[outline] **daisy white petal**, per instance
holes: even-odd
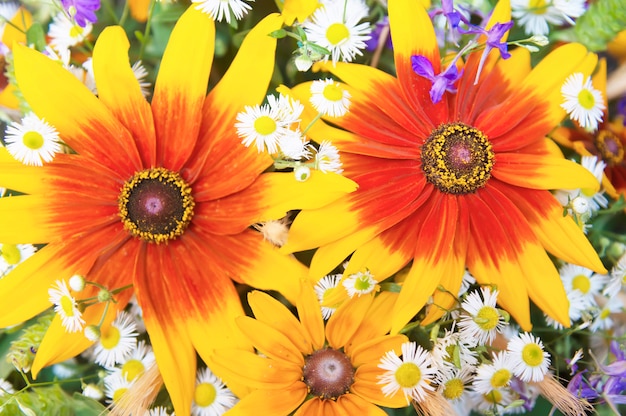
[[[20,123],[14,121],[6,128],[5,137],[6,148],[15,159],[27,165],[31,165],[42,166],[44,162],[50,162],[54,159],[55,155],[61,151],[61,147],[59,135],[55,128],[32,113],[29,113],[23,117]]]
[[[462,314],[458,325],[462,337],[467,340],[473,340],[478,345],[491,344],[495,338],[497,333],[502,331],[505,324],[504,318],[496,307],[498,291],[492,291],[487,287],[482,287],[480,292],[474,291],[468,294],[461,306],[465,313]]]
[[[341,168],[342,164],[340,160],[338,149],[328,141],[322,141],[319,147],[315,156],[315,168],[325,173],[329,172],[342,173],[343,169]]]
[[[142,340],[138,342],[136,347],[124,360],[116,370],[121,372],[124,377],[129,381],[133,381],[139,377],[148,368],[154,364],[155,360],[154,354],[151,347]]]
[[[590,131],[595,131],[602,120],[605,108],[602,93],[593,87],[591,77],[586,77],[581,73],[572,73],[565,81],[561,89],[561,93],[563,97],[564,101],[561,106],[569,115],[571,119],[576,121],[582,127]]]
[[[511,363],[513,367],[513,373],[524,382],[538,382],[542,380],[547,372],[550,364],[549,354],[545,352],[542,341],[537,337],[529,333],[522,333],[508,341],[507,349],[510,355]]]
[[[231,22],[231,11],[236,20],[241,20],[246,13],[253,8],[248,3],[242,0],[192,0],[192,3],[198,4],[195,8],[211,16],[211,18],[219,22],[226,20],[227,24]]]
[[[475,377],[473,383],[474,391],[484,394],[488,393],[494,389],[500,389],[508,386],[513,378],[513,370],[512,361],[509,355],[506,351],[501,351],[493,355],[493,360],[490,364],[486,363],[482,364],[477,368]]]
[[[77,303],[75,299],[71,294],[66,282],[61,280],[57,280],[54,286],[48,290],[49,296],[49,301],[54,304],[54,310],[61,318],[63,327],[69,332],[76,332],[81,331],[85,323],[81,313],[77,306]]]
[[[36,251],[36,247],[31,244],[0,244],[0,278],[8,273],[25,260],[33,255]]]
[[[370,271],[366,270],[365,272],[359,272],[349,275],[342,283],[348,294],[350,298],[361,295],[370,293],[376,289],[378,281],[374,279]]]
[[[98,342],[95,347],[95,362],[107,368],[111,368],[116,364],[124,362],[129,354],[130,354],[137,348],[137,338],[136,325],[132,316],[122,310],[110,325],[104,325],[101,329],[101,334]]]
[[[83,27],[72,21],[63,11],[54,16],[48,30],[48,35],[51,39],[49,43],[51,47],[57,51],[61,51],[68,48],[80,44],[91,32],[92,26],[89,22]]]
[[[322,313],[324,320],[328,320],[332,316],[336,309],[335,307],[324,306],[323,302],[329,290],[337,287],[342,277],[342,274],[334,274],[325,276],[317,282],[314,288],[316,295],[321,305]]]
[[[327,79],[323,80],[316,80],[311,83],[311,103],[316,110],[323,115],[327,115],[331,117],[340,117],[344,115],[348,112],[350,104],[350,95],[348,91],[332,79]]]
[[[114,373],[110,374],[104,378],[105,394],[108,403],[117,403],[123,394],[124,395],[128,390],[132,386],[133,382],[129,381],[119,372]]]
[[[217,416],[221,415],[234,406],[238,401],[235,395],[226,387],[224,383],[206,367],[198,372],[194,394],[194,398],[191,412],[193,416]]]

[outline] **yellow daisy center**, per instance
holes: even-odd
[[[118,201],[119,214],[126,230],[133,236],[148,242],[162,243],[174,239],[182,235],[191,221],[195,204],[191,194],[192,189],[178,173],[162,168],[154,168],[138,172],[123,185]]]
[[[509,382],[511,378],[512,374],[509,370],[503,368],[496,371],[492,376],[490,381],[492,387],[497,388],[505,387]]]
[[[592,93],[587,89],[582,89],[579,93],[577,98],[580,105],[584,108],[588,110],[593,109],[595,105],[595,99]]]
[[[337,45],[339,44],[350,36],[350,33],[347,27],[342,23],[334,23],[329,26],[326,32],[326,37],[329,42],[333,45]]]
[[[122,367],[122,373],[128,381],[131,381],[144,372],[145,370],[144,364],[140,360],[136,359],[132,359],[124,363]]]
[[[603,160],[611,167],[620,163],[624,160],[624,147],[619,137],[611,131],[602,129],[604,130],[599,131],[594,140],[594,143],[601,155]]]
[[[529,3],[529,10],[530,10],[535,14],[540,15],[546,13],[547,9],[547,4],[545,0],[530,0]]]
[[[254,127],[257,133],[264,135],[268,135],[274,133],[276,129],[276,123],[271,117],[263,115],[257,118],[254,123]]]
[[[83,29],[79,26],[78,25],[74,25],[70,30],[70,32],[69,34],[71,38],[75,38],[79,37],[83,33]]]
[[[38,132],[34,131],[28,131],[23,135],[22,140],[24,145],[28,148],[32,150],[37,150],[42,147],[44,143],[44,139],[42,135]]]
[[[303,381],[307,385],[311,395],[324,399],[335,399],[348,392],[350,387],[354,381],[354,369],[349,358],[342,351],[329,348],[314,351],[314,352],[306,358],[303,370]]]
[[[411,388],[417,385],[420,381],[422,377],[420,368],[415,364],[411,362],[407,362],[409,363],[404,363],[398,367],[395,373],[395,378],[399,385],[403,388]]]
[[[522,359],[528,366],[532,367],[536,367],[540,365],[544,360],[543,351],[539,345],[534,343],[526,344],[522,350]]]
[[[365,291],[370,289],[372,285],[371,284],[367,275],[362,275],[364,276],[360,276],[355,279],[354,286],[355,290],[360,291]]]
[[[119,344],[121,337],[119,329],[113,326],[109,326],[107,327],[103,327],[101,331],[100,342],[103,348],[110,350],[114,348]]]
[[[603,320],[609,317],[611,310],[607,308],[603,308],[599,316],[599,318]]]
[[[67,296],[62,296],[60,299],[60,305],[66,317],[72,317],[75,315],[74,308],[74,300],[71,298]]]
[[[488,393],[483,395],[484,398],[486,402],[493,404],[497,404],[501,402],[503,398],[502,393],[497,390],[493,390]]]
[[[10,265],[14,265],[18,264],[21,260],[21,253],[16,244],[3,244],[1,248],[0,247],[0,252],[4,260]]]
[[[335,84],[330,84],[326,85],[323,91],[323,96],[329,101],[335,102],[343,99],[343,91],[340,87]]]
[[[217,396],[217,392],[214,385],[210,383],[201,383],[196,386],[194,394],[194,400],[197,405],[201,407],[207,407],[214,403]]]
[[[460,398],[463,393],[465,389],[464,383],[459,378],[455,378],[447,381],[444,385],[443,395],[446,399],[450,400],[454,400]]]
[[[488,331],[493,330],[498,325],[499,321],[499,316],[498,311],[494,308],[490,306],[482,306],[474,318],[475,323],[483,330]]]
[[[589,292],[591,285],[590,278],[584,275],[580,274],[575,276],[572,280],[572,285],[573,289],[578,289],[581,293],[585,294]]]
[[[455,194],[464,194],[471,193],[485,186],[490,177],[490,173],[495,163],[495,156],[491,144],[485,134],[474,128],[461,123],[449,123],[440,126],[432,132],[422,147],[421,160],[424,173],[428,181],[438,188],[441,192]]]
[[[128,391],[128,388],[124,387],[122,388],[120,388],[114,391],[112,399],[116,404],[122,396]]]

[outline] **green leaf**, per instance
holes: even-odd
[[[283,38],[287,36],[287,34],[286,30],[282,29],[280,29],[270,33],[269,36],[270,36],[274,38],[279,39]]]
[[[42,25],[36,21],[26,32],[27,44],[31,44],[35,46],[36,50],[40,51],[44,51],[46,47],[45,32]]]
[[[607,43],[611,41],[618,33],[626,27],[626,9],[622,0],[603,0],[592,2],[589,6],[587,10],[576,22],[575,31],[578,41],[585,45],[589,49],[593,51],[602,51],[606,50]]]

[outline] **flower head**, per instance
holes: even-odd
[[[501,332],[505,324],[504,318],[496,306],[498,291],[492,291],[487,287],[483,287],[480,294],[476,291],[468,294],[461,306],[465,313],[460,316],[459,328],[461,335],[464,339],[471,340],[477,345],[481,345],[490,344],[495,339],[497,332]]]
[[[537,337],[529,333],[521,333],[508,341],[507,350],[510,355],[512,370],[515,376],[520,378],[523,382],[537,382],[542,380],[547,373],[550,362],[549,354],[545,352],[542,341]]]
[[[85,323],[76,301],[70,292],[66,282],[63,280],[57,280],[54,286],[48,290],[49,296],[49,300],[54,306],[55,311],[61,319],[63,327],[69,332],[76,332],[81,331]]]
[[[349,92],[338,83],[329,78],[327,79],[314,81],[311,85],[311,98],[310,100],[314,108],[323,115],[327,115],[331,117],[341,117],[348,111],[350,102],[349,100],[350,96]]]
[[[136,326],[133,318],[127,313],[122,310],[117,316],[113,322],[102,327],[100,331],[100,336],[94,350],[95,362],[105,367],[111,368],[116,364],[122,363],[131,352],[137,350],[137,337]],[[123,372],[124,377],[130,381],[134,380],[135,371],[127,370]]]
[[[0,278],[8,273],[21,263],[36,253],[36,247],[31,244],[0,244]]]
[[[63,7],[76,22],[79,26],[84,28],[89,23],[94,23],[98,20],[95,12],[100,9],[101,4],[101,0],[60,0]]]
[[[253,8],[247,3],[254,0],[192,0],[192,3],[196,4],[196,8],[207,14],[216,21],[220,22],[224,20],[228,23],[232,22],[230,17],[234,15],[236,20],[241,20],[247,12]]]
[[[433,66],[429,59],[424,56],[417,55],[411,57],[411,61],[412,67],[416,74],[429,80],[432,84],[430,91],[430,95],[431,101],[435,104],[441,101],[443,94],[447,91],[453,93],[457,91],[454,85],[461,77],[463,74],[463,69],[459,72],[457,67],[453,64],[449,66],[446,70],[436,75],[435,76]]]
[[[208,416],[221,415],[235,405],[238,400],[234,394],[224,385],[223,381],[216,376],[207,368],[203,368],[198,371],[194,393],[194,398],[192,412],[192,416]]]
[[[590,76],[585,77],[582,73],[577,72],[568,77],[561,88],[561,93],[563,97],[564,101],[560,106],[567,111],[571,118],[580,124],[580,126],[591,131],[595,131],[602,120],[605,108],[601,92],[593,87]]]
[[[6,147],[10,154],[17,160],[27,165],[42,166],[45,161],[47,163],[52,161],[57,153],[61,151],[60,139],[58,133],[54,127],[44,120],[39,118],[34,113],[29,113],[23,117],[20,123],[16,122],[12,122],[7,128],[5,133]]]

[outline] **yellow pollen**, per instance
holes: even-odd
[[[493,388],[499,388],[504,387],[508,384],[511,379],[512,373],[508,370],[503,368],[496,371],[492,376],[490,381]]]
[[[254,125],[256,132],[262,135],[270,135],[276,131],[276,123],[271,117],[263,115],[265,116],[261,116],[255,120]]]
[[[343,98],[343,89],[341,89],[338,85],[334,84],[330,84],[326,85],[323,92],[323,96],[328,100],[334,102],[341,101]]]
[[[42,147],[44,143],[44,139],[42,135],[38,132],[34,131],[27,131],[23,136],[22,141],[25,146],[32,150],[37,150]]]
[[[103,348],[110,350],[116,347],[120,343],[121,335],[119,329],[111,325],[107,327],[102,327],[101,333],[100,342]]]
[[[3,259],[10,265],[14,265],[18,264],[21,260],[21,253],[16,244],[3,244],[0,248],[0,252]]]
[[[531,367],[536,367],[543,363],[544,359],[543,351],[539,345],[534,343],[526,344],[522,350],[522,359],[524,363]]]
[[[145,371],[145,366],[140,360],[136,359],[132,359],[123,364],[122,369],[122,373],[128,381],[131,381],[141,374]]]
[[[603,160],[610,166],[619,165],[624,159],[624,147],[622,142],[616,134],[609,130],[604,129],[599,131],[594,139],[594,143]]]
[[[60,300],[60,306],[61,306],[64,313],[66,317],[72,317],[75,315],[74,306],[74,302],[70,297],[66,296],[62,296]]]
[[[195,387],[194,400],[197,405],[201,407],[207,407],[214,403],[217,395],[217,392],[214,386],[210,383],[202,383]]]
[[[329,42],[333,45],[337,45],[344,41],[344,40],[349,38],[350,33],[347,27],[342,23],[334,23],[328,27],[326,33],[326,37]]]
[[[493,330],[498,325],[499,321],[499,316],[498,311],[494,308],[490,306],[483,306],[479,310],[474,319],[475,322],[482,330],[487,331]]]
[[[530,0],[529,3],[528,7],[530,11],[534,14],[538,15],[545,14],[547,10],[547,4],[545,0]]]
[[[116,390],[115,391],[112,398],[113,402],[117,403],[122,396],[128,391],[128,388],[124,387]]]
[[[591,283],[590,278],[584,275],[580,274],[575,276],[572,280],[572,285],[573,289],[578,289],[581,293],[585,294],[588,293],[591,287]]]
[[[395,373],[395,378],[399,385],[403,388],[411,388],[415,386],[420,382],[421,378],[421,371],[417,365],[413,363],[409,362],[410,363],[404,363],[400,366],[398,368]]]
[[[444,387],[443,395],[446,399],[451,400],[457,399],[462,396],[463,392],[465,391],[465,387],[463,381],[457,378],[448,380],[445,384]]]
[[[579,93],[577,98],[580,105],[584,108],[588,110],[594,108],[595,104],[595,99],[592,93],[587,89],[582,89]]]

